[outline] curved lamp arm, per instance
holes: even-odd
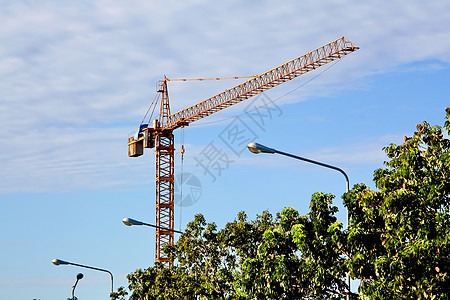
[[[109,270],[93,267],[85,265],[69,262],[63,260],[57,259],[53,259],[52,262],[55,265],[71,265],[86,268],[104,272],[109,273],[111,280],[111,293],[113,293],[113,275]]]

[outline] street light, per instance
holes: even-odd
[[[288,153],[277,150],[260,144],[252,142],[247,145],[248,149],[253,153],[257,154],[262,153],[279,154],[300,160],[318,165],[336,170],[343,174],[346,180],[346,192],[350,191],[349,190],[349,179],[346,173],[341,169],[337,167],[333,166],[306,158],[298,156]],[[347,281],[350,294],[351,293],[350,280],[350,275],[347,275]],[[346,212],[347,224],[347,229],[349,225],[349,219],[348,208]],[[346,297],[349,299],[349,296]]]
[[[287,153],[271,148],[265,146],[257,143],[249,143],[247,146],[249,150],[253,153],[257,154],[262,153],[268,153],[273,154],[275,153],[283,155],[311,163],[318,165],[336,170],[343,174],[346,180],[346,192],[350,191],[349,190],[349,179],[346,173],[341,169],[337,167],[333,166],[320,162],[309,159],[291,154]]]
[[[158,229],[170,231],[181,234],[184,232],[168,228],[162,227],[155,225],[146,223],[136,220],[129,218],[124,218],[122,221],[126,226],[139,225],[147,226],[155,228],[160,228]]]
[[[85,276],[81,273],[78,273],[76,276],[77,279],[73,287],[72,292],[72,300],[75,300],[74,292],[77,285],[78,281],[84,277]]]
[[[53,259],[52,262],[55,265],[71,265],[86,268],[95,270],[109,273],[109,274],[111,278],[111,293],[113,293],[113,274],[108,270],[94,267],[83,265],[65,261],[58,259]],[[78,279],[78,274],[77,277]]]

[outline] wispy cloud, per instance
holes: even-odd
[[[0,192],[53,192],[57,193],[71,191],[75,189],[117,189],[122,187],[150,181],[149,177],[143,176],[146,168],[142,168],[142,164],[148,160],[129,160],[127,155],[126,136],[121,136],[125,131],[124,127],[111,129],[105,128],[90,129],[74,128],[52,128],[45,130],[38,130],[34,129],[17,134],[9,138],[5,143],[1,143],[2,151],[0,157],[1,178]]]
[[[127,185],[143,172],[136,163],[126,159],[126,133],[139,121],[155,94],[155,82],[165,74],[171,77],[193,77],[243,75],[259,73],[344,35],[361,47],[357,55],[350,56],[303,89],[301,95],[287,96],[284,102],[294,102],[334,93],[340,89],[362,87],[362,79],[375,73],[386,72],[408,63],[434,59],[435,67],[450,62],[450,26],[448,18],[450,3],[443,1],[434,2],[410,1],[406,7],[401,1],[350,2],[341,5],[334,2],[296,1],[251,3],[234,1],[209,4],[204,1],[134,2],[133,4],[117,1],[73,2],[48,1],[40,2],[14,1],[2,6],[0,36],[0,124],[2,129],[0,142],[1,192],[70,190]],[[173,88],[173,110],[180,109],[212,95],[210,90],[191,85]],[[352,153],[352,160],[380,159],[380,154],[367,145],[358,145]],[[343,149],[327,149],[320,152],[319,158],[347,161]],[[286,90],[294,89],[297,85],[290,85]],[[359,148],[361,154],[353,153]]]
[[[311,155],[314,155],[315,159],[326,162],[343,163],[350,165],[354,165],[375,164],[381,167],[383,163],[387,158],[383,148],[389,145],[393,141],[398,140],[399,135],[386,135],[388,136],[372,137],[367,137],[361,140],[344,146],[336,147],[328,147],[320,149],[316,149]]]
[[[290,151],[292,154],[331,164],[344,164],[349,166],[356,165],[374,165],[382,168],[383,163],[387,158],[383,148],[387,146],[394,141],[399,141],[405,135],[399,134],[394,135],[390,135],[374,137],[367,137],[358,141],[347,144],[343,146],[314,148],[307,151],[296,151],[294,148]],[[253,157],[245,155],[239,159],[239,164],[247,164],[262,165],[275,168],[283,167],[288,168],[292,166],[292,160],[286,160],[274,159],[268,155],[262,155],[256,161]]]

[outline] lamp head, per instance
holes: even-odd
[[[53,259],[52,262],[54,265],[68,265],[69,263],[65,261],[58,259]]]
[[[77,280],[79,280],[83,278],[85,276],[81,273],[78,273],[76,276]]]
[[[276,150],[265,146],[257,143],[252,142],[247,145],[248,149],[253,153],[257,154],[262,153],[270,153],[272,154],[276,152]]]
[[[127,226],[138,225],[142,225],[145,223],[129,218],[125,218],[121,221]]]

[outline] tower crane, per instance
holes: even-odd
[[[159,119],[153,120],[152,124],[141,124],[139,130],[135,136],[128,139],[128,156],[137,157],[143,154],[143,148],[155,148],[156,158],[156,260],[171,265],[170,258],[165,255],[162,249],[165,244],[173,245],[174,236],[174,138],[173,131],[178,128],[186,126],[193,122],[240,102],[308,72],[360,49],[344,37],[340,38],[259,75],[254,76],[242,83],[196,104],[171,114],[170,109],[167,83],[171,79],[165,78],[160,83],[157,91],[161,96],[160,104]]]

